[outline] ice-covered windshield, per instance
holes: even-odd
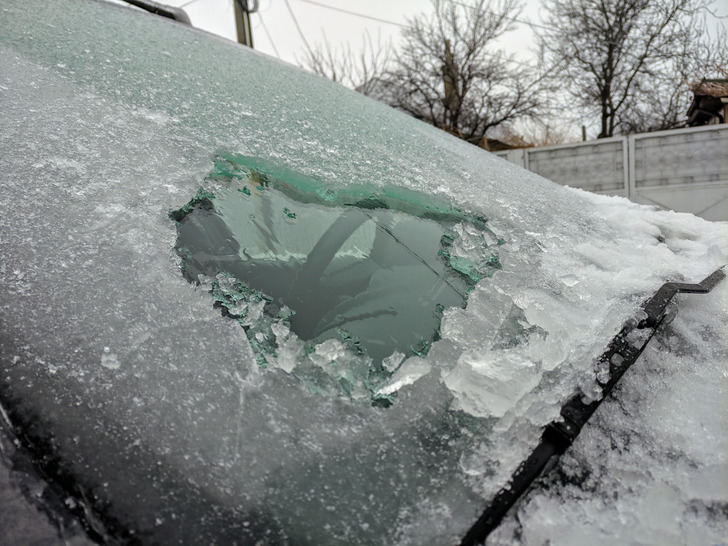
[[[595,395],[593,361],[644,299],[666,279],[702,279],[727,259],[715,227],[696,218],[676,224],[671,215],[561,187],[351,91],[230,42],[126,8],[89,0],[4,0],[0,14],[0,396],[3,408],[62,491],[70,509],[116,540],[149,543],[440,544],[457,543],[574,392]],[[401,303],[417,316],[392,326]],[[372,404],[372,391],[393,403]],[[362,279],[363,290],[353,295],[354,277]],[[424,213],[430,202],[439,214]]]

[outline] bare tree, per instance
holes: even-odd
[[[682,124],[688,96],[687,82],[716,64],[725,63],[727,58],[724,33],[712,39],[706,29],[705,14],[713,0],[546,0],[547,15],[543,29],[538,31],[541,50],[576,107],[582,111],[596,115],[600,126],[599,139],[613,134],[672,128]]]
[[[367,32],[363,37],[362,46],[358,54],[354,54],[349,44],[334,49],[324,35],[324,43],[317,43],[313,49],[307,50],[303,59],[299,61],[300,65],[315,73],[352,88],[366,95],[371,95],[377,82],[381,80],[388,68],[392,57],[391,43],[383,43],[378,35],[376,46]]]
[[[374,93],[377,98],[420,119],[476,144],[481,144],[488,130],[517,119],[537,116],[543,104],[545,95],[539,91],[543,79],[536,76],[537,71],[532,67],[517,63],[494,43],[511,28],[521,8],[517,0],[433,0],[434,12],[431,16],[418,16],[411,20],[403,33],[403,43],[394,60],[392,69],[376,84]]]

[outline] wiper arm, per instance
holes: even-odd
[[[622,376],[639,357],[661,324],[671,315],[665,310],[676,293],[708,293],[726,276],[722,266],[698,284],[667,282],[642,307],[641,317],[624,326],[597,361],[597,369],[609,373],[598,374],[597,381],[602,391],[600,399],[585,403],[581,394],[574,395],[561,409],[561,419],[550,423],[542,434],[541,441],[526,461],[521,464],[512,476],[507,486],[499,491],[490,505],[472,527],[462,541],[460,546],[472,546],[483,543],[491,531],[495,529],[509,510],[528,489],[534,481],[554,468],[559,458],[574,441],[587,421],[612,390]]]
[[[122,0],[126,2],[154,14],[169,18],[191,26],[191,21],[184,9],[166,5],[150,0]]]

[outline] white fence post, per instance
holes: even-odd
[[[627,170],[625,178],[627,182],[627,198],[632,199],[635,194],[635,168],[636,164],[635,141],[631,134],[628,138],[628,161],[626,166]]]

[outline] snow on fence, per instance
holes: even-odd
[[[602,194],[625,196],[635,202],[654,205],[682,212],[689,212],[710,220],[728,221],[728,124],[631,135],[563,145],[501,151],[497,155],[558,183]]]

